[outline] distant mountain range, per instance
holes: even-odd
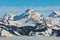
[[[12,13],[8,13],[6,14],[1,18],[0,19],[0,36],[14,36],[27,35],[29,36],[36,35],[51,36],[53,35],[56,36],[60,36],[60,13],[55,11],[51,13],[48,17],[44,18],[42,14],[39,13],[34,11],[34,10],[29,9],[24,12],[26,13],[22,13],[21,15],[13,15]]]

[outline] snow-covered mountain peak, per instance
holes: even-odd
[[[56,17],[60,16],[60,12],[54,11],[48,16],[51,17]]]
[[[55,15],[60,15],[60,12],[55,11],[53,12],[57,14]]]
[[[12,16],[14,14],[10,13],[7,13],[3,16]]]
[[[13,17],[16,16],[11,13],[8,13],[3,16],[3,20],[13,20]]]
[[[35,11],[32,9],[27,9],[25,12],[25,13]]]

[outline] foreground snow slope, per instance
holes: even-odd
[[[50,37],[46,37],[40,36],[17,36],[13,37],[0,37],[0,40],[6,40],[4,39],[9,40],[60,40],[60,38],[58,37],[53,37],[55,36]]]

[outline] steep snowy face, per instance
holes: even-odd
[[[52,26],[56,25],[60,26],[60,13],[55,11],[51,13],[52,14],[48,16],[47,19],[47,24],[48,26]]]
[[[19,15],[16,15],[12,18],[14,18],[14,21],[9,20],[11,21],[9,21],[10,25],[22,26],[35,26],[35,25],[32,20],[28,17],[29,15],[28,10],[25,11],[25,12]]]
[[[41,27],[41,29],[45,27],[45,23],[44,20],[43,15],[42,15],[39,13],[35,11],[30,9],[28,12],[29,16],[27,17],[30,18],[33,22],[34,20],[34,22],[36,25],[37,29],[40,29]]]
[[[54,11],[56,14],[56,16],[60,16],[60,12]]]
[[[2,22],[2,18],[0,18],[0,22]]]
[[[39,13],[34,11],[34,10],[30,10],[28,11],[29,15],[29,19],[30,18],[34,21],[36,21],[40,23],[43,22],[43,16]]]
[[[8,21],[11,20],[11,21],[14,20],[14,16],[16,16],[10,13],[8,13],[4,15],[2,19],[2,23],[3,22],[8,24]]]
[[[60,12],[55,11],[51,13],[52,14],[48,16],[50,17],[60,17]]]
[[[3,16],[3,20],[13,20],[13,17],[16,16],[11,13],[8,13]]]
[[[20,20],[25,18],[26,19],[27,17],[27,20],[29,15],[28,12],[30,10],[26,10],[26,11],[19,15],[14,16],[14,20]]]

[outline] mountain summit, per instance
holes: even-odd
[[[60,16],[60,12],[55,11],[53,12],[48,16],[51,17],[56,17]]]

